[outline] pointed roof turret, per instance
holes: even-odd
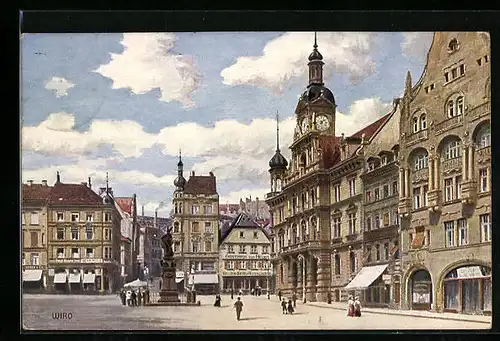
[[[186,179],[183,176],[183,165],[181,153],[181,149],[179,149],[179,160],[177,164],[178,170],[178,175],[174,181],[174,186],[176,186],[176,189],[179,190],[184,190],[184,187],[186,183]]]
[[[313,51],[309,56],[309,61],[317,60],[321,60],[324,58],[318,50],[317,39],[317,34],[315,31],[314,36],[314,40]]]
[[[409,94],[411,93],[412,83],[410,71],[408,71],[407,74],[405,84],[405,94]]]
[[[277,138],[275,155],[273,156],[269,162],[269,167],[272,169],[285,168],[289,165],[288,164],[287,160],[283,157],[280,151],[279,144],[279,115],[277,112],[276,117],[277,129],[277,133],[276,138]]]

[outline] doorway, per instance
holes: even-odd
[[[411,307],[412,310],[431,310],[432,298],[432,283],[430,275],[427,270],[418,270],[411,276],[410,283]]]

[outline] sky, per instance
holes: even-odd
[[[139,211],[143,205],[145,214],[169,215],[177,168],[178,154],[181,149],[186,180],[193,169],[197,175],[215,174],[221,203],[238,203],[240,198],[263,198],[269,190],[268,162],[276,148],[276,112],[280,118],[280,147],[285,157],[289,158],[298,98],[307,85],[307,57],[311,53],[314,40],[314,32],[197,32],[188,33],[24,34],[21,39],[21,142],[22,182],[32,180],[37,183],[46,180],[53,185],[59,170],[62,183],[81,183],[91,177],[93,190],[105,186],[106,171],[115,196],[137,196]],[[336,135],[354,133],[390,111],[393,99],[402,96],[407,70],[415,82],[421,77],[432,38],[432,33],[319,32],[317,36],[319,50],[324,58],[324,83],[334,94],[337,106]]]

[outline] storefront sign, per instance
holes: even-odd
[[[479,266],[469,266],[471,267],[466,267],[458,268],[457,270],[457,274],[458,278],[471,278],[484,277]]]
[[[250,276],[262,276],[267,277],[272,275],[269,271],[252,271],[248,270],[244,271],[238,270],[234,270],[236,271],[224,271],[222,272],[222,276],[230,277],[233,276],[243,277]]]
[[[254,260],[269,260],[271,256],[267,255],[249,254],[226,254],[224,257],[224,259],[228,259],[249,260],[249,259]]]
[[[113,263],[113,260],[110,260],[106,259],[106,260],[95,258],[81,258],[77,259],[65,258],[59,258],[51,260],[51,262],[56,263]]]

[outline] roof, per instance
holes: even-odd
[[[238,204],[219,204],[219,211],[227,211],[229,209],[231,211],[238,211],[240,209],[240,205]]]
[[[102,205],[102,198],[96,193],[91,189],[84,184],[66,184],[58,182],[52,188],[50,192],[49,201],[52,204],[66,204],[79,205],[77,204],[86,205]]]
[[[115,201],[123,211],[132,215],[133,203],[133,197],[117,197],[113,199],[115,200]]]
[[[371,138],[371,137],[392,113],[392,109],[391,112],[385,115],[376,121],[367,126],[359,131],[350,136],[352,137],[356,137],[361,138],[364,133],[365,135],[365,140],[367,140]]]
[[[190,176],[187,182],[184,187],[184,193],[189,194],[204,194],[208,195],[213,194],[217,194],[216,185],[216,176]]]
[[[39,184],[34,184],[30,185],[26,184],[22,184],[22,202],[39,201],[48,201],[50,196],[51,189],[52,187],[47,185]]]
[[[234,228],[251,228],[256,229],[254,228],[260,229],[267,235],[265,236],[269,235],[267,233],[263,227],[253,220],[248,214],[244,213],[240,213],[231,223],[227,227],[223,226],[221,229],[221,241],[223,241],[230,233]]]

